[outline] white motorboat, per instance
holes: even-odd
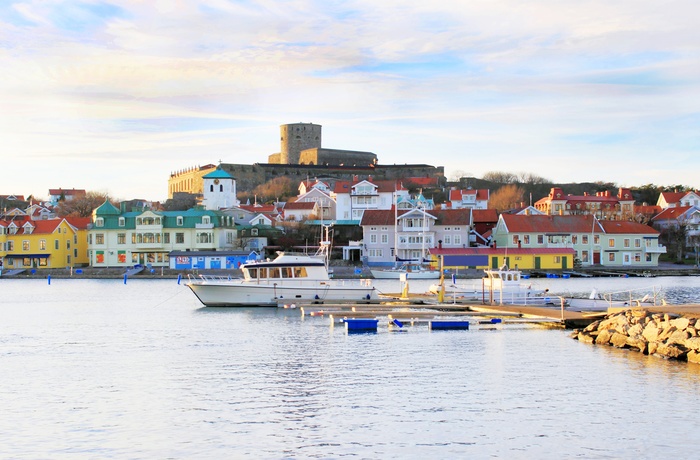
[[[401,279],[401,275],[405,274],[407,279],[411,280],[416,279],[439,279],[441,274],[440,270],[434,269],[417,264],[407,264],[392,268],[372,268],[370,270],[374,278],[379,279]]]
[[[370,302],[378,299],[377,292],[369,280],[330,280],[327,267],[323,259],[316,256],[278,252],[278,256],[273,260],[243,264],[241,268],[244,278],[234,279],[208,275],[202,275],[186,284],[205,306],[275,306],[303,302],[317,303],[330,302]]]

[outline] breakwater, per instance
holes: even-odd
[[[700,338],[698,330],[700,326],[700,319],[690,316],[666,313],[657,313],[642,309],[632,309],[606,316],[605,318],[594,322],[582,330],[576,330],[572,333],[572,337],[584,343],[599,345],[605,345],[633,350],[649,355],[656,355],[666,358],[696,363],[700,363]]]

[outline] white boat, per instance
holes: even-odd
[[[444,288],[444,300],[454,299],[478,301],[489,304],[550,306],[559,308],[564,307],[571,310],[590,311],[602,311],[612,308],[639,307],[660,305],[665,303],[656,287],[620,291],[601,294],[595,290],[587,297],[576,297],[563,293],[552,293],[549,289],[541,290],[533,290],[531,284],[522,282],[522,273],[516,269],[510,269],[505,265],[500,268],[484,270],[485,276],[472,286],[458,285],[453,282],[449,284],[432,284],[429,289],[431,293],[437,294]]]
[[[320,303],[325,302],[370,302],[378,299],[377,292],[369,280],[331,280],[328,275],[328,269],[323,259],[316,256],[278,252],[278,256],[273,260],[243,264],[241,268],[244,277],[240,279],[202,275],[186,284],[205,306],[227,307],[232,306],[277,306],[281,304],[294,304],[302,302]]]
[[[372,268],[370,270],[374,278],[379,279],[401,279],[401,275],[405,274],[407,279],[440,279],[440,270],[434,269],[416,264],[406,264],[395,268]]]

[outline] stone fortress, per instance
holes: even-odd
[[[380,165],[376,154],[368,152],[322,148],[322,126],[310,123],[295,123],[280,125],[280,152],[269,155],[268,163],[238,164],[221,163],[220,167],[236,179],[238,191],[251,191],[257,186],[277,177],[286,176],[300,182],[309,178],[316,178],[333,182],[337,180],[352,180],[355,176],[365,179],[370,176],[377,180],[395,180],[410,177],[437,177],[442,185],[445,181],[444,167],[422,164]],[[208,164],[171,173],[168,183],[168,198],[172,198],[174,193],[181,192],[195,194],[202,194],[203,182],[202,177],[215,169],[216,165]]]

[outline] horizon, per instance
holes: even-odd
[[[73,188],[107,193],[115,199],[165,201],[169,174],[198,165],[267,163],[268,155],[279,152],[279,125],[301,122],[323,125],[323,148],[374,152],[382,164],[427,164],[444,167],[447,179],[460,175],[479,178],[488,172],[531,173],[557,183],[610,182],[628,189],[645,185],[700,187],[699,133],[700,35],[695,23],[700,3],[680,0],[671,5],[628,3],[553,1],[425,4],[420,2],[308,2],[295,3],[217,0],[182,2],[9,0],[0,5],[0,63],[5,73],[0,85],[0,134],[4,141],[2,194],[47,197],[49,188]]]

